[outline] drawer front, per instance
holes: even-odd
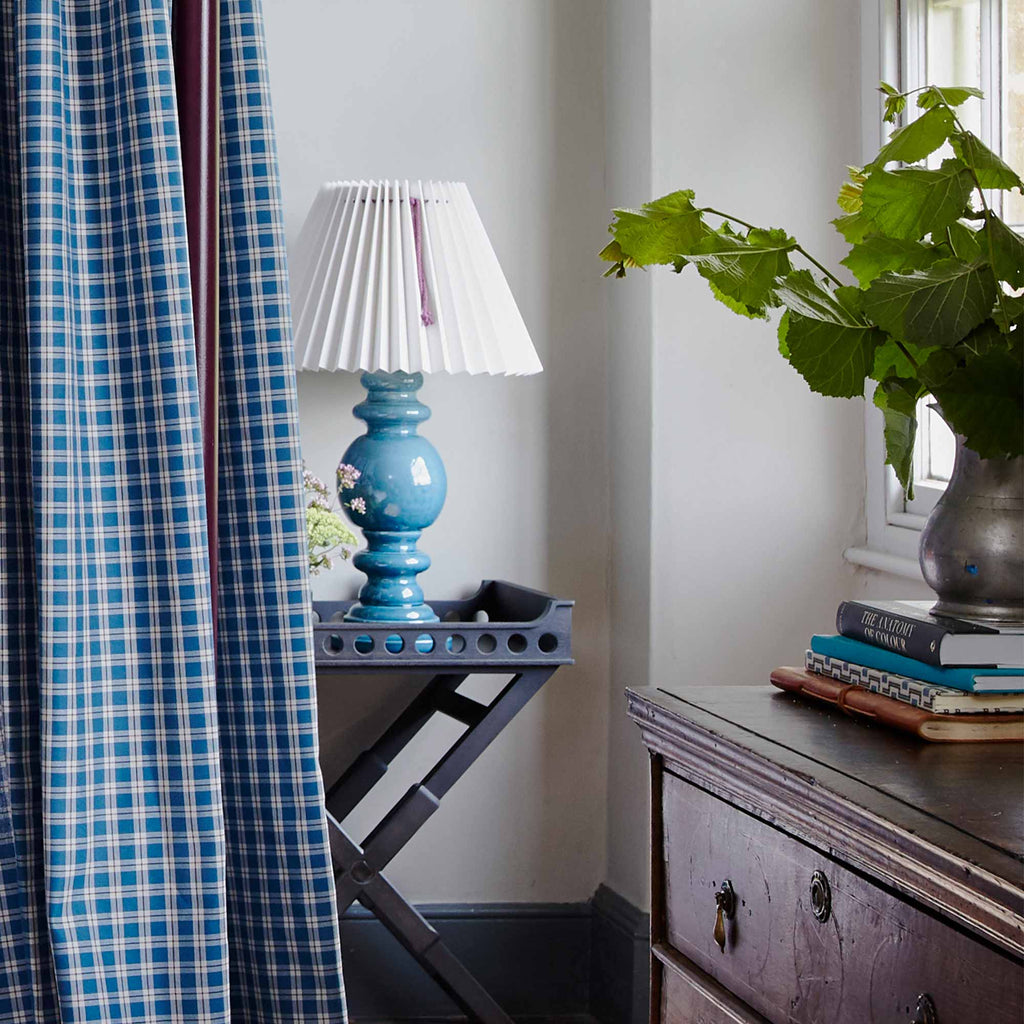
[[[657,968],[660,972],[659,1024],[766,1024],[765,1020],[744,1005],[693,964],[662,947],[653,949]]]
[[[1020,1024],[1023,1001],[1021,965],[847,870],[823,854],[666,772],[663,777],[664,874],[667,942],[772,1021],[809,1024],[911,1024],[919,996],[926,992],[934,1002],[938,1024]],[[721,952],[713,936],[716,914],[715,892],[727,878],[735,891],[735,914],[725,922],[725,951]],[[825,875],[831,908],[824,922],[813,913],[811,887],[816,870]]]

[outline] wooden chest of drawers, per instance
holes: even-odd
[[[653,689],[628,692],[630,713],[640,726],[652,756],[652,1020],[669,1024],[913,1024],[1019,1024],[1024,1017],[1024,762],[1020,745],[931,745],[815,707],[771,688],[704,687],[681,690],[678,698]]]

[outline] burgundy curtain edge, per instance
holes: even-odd
[[[218,0],[173,0],[172,40],[181,150],[203,448],[211,586],[212,621],[216,637],[217,607],[219,299],[219,7]]]

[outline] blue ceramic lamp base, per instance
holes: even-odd
[[[368,577],[346,617],[348,621],[383,622],[433,622],[439,619],[425,602],[416,576],[431,566],[430,558],[415,547],[422,531],[436,520],[446,497],[446,476],[441,458],[432,444],[416,432],[419,424],[430,418],[430,410],[416,398],[424,379],[420,373],[378,371],[361,375],[368,397],[354,408],[354,415],[367,423],[367,431],[349,446],[338,469],[338,493],[349,520],[363,531],[368,546],[353,557],[354,565]]]

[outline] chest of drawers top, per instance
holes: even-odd
[[[930,744],[880,726],[853,720],[839,711],[819,707],[770,687],[681,687],[675,695],[654,689],[628,690],[629,711],[653,754],[660,755],[666,771],[840,862],[962,930],[1019,959],[1024,957],[1024,748],[1018,744]]]

